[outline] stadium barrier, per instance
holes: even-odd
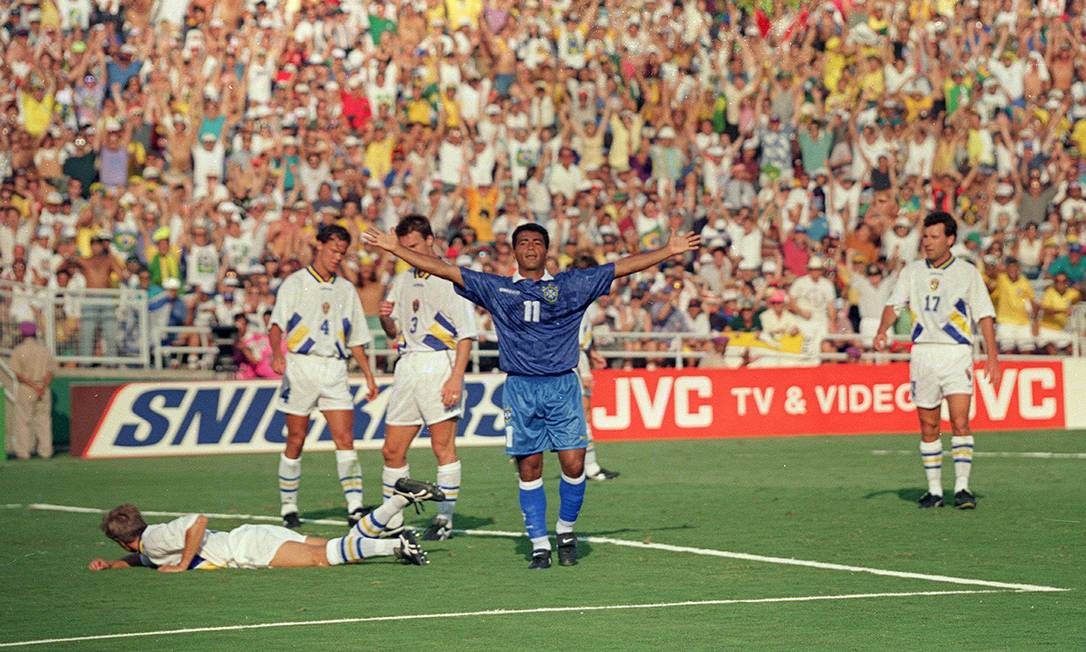
[[[916,430],[915,409],[911,403],[907,363],[856,364],[809,368],[736,370],[716,369],[598,371],[591,402],[594,434],[598,440],[634,440],[799,435],[908,433]],[[274,407],[278,389],[277,381],[206,381],[73,385],[71,454],[86,458],[105,458],[282,451],[286,423]],[[1006,360],[1002,382],[995,387],[982,380],[977,385],[973,421],[975,430],[1086,429],[1086,407],[1080,397],[1086,392],[1086,359]],[[503,374],[468,374],[465,384],[465,411],[458,430],[458,445],[502,445],[506,433],[501,401]],[[354,436],[359,450],[381,447],[390,377],[380,376],[381,395],[372,403],[364,401],[357,380],[350,389],[357,399]],[[306,450],[332,450],[334,446],[323,418],[315,417],[308,434]],[[427,446],[423,436],[415,445]]]

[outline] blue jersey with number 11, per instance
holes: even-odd
[[[529,280],[517,274],[512,277],[499,276],[460,268],[464,286],[454,286],[457,293],[487,309],[491,313],[499,339],[499,366],[508,374],[537,376],[559,374],[577,368],[579,352],[579,326],[585,310],[598,297],[609,292],[614,276],[614,264],[608,264],[594,268],[569,270],[554,276],[546,274],[538,281]]]

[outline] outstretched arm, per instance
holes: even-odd
[[[679,235],[673,230],[667,243],[662,247],[652,251],[635,254],[622,258],[615,262],[615,278],[623,277],[659,264],[672,256],[684,253],[691,250],[696,250],[700,245],[700,235],[692,233]]]
[[[122,569],[140,566],[139,554],[134,553],[117,560],[106,560],[102,558],[94,558],[88,565],[88,570],[95,571]]]
[[[448,280],[460,286],[464,286],[463,279],[459,268],[433,256],[416,252],[400,245],[393,229],[383,233],[377,230],[368,230],[361,235],[367,245],[376,246],[389,252],[420,270]]]

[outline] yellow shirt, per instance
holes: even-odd
[[[1035,295],[1031,284],[1024,276],[1020,276],[1016,281],[1011,281],[1007,274],[1001,272],[996,279],[996,287],[992,295],[996,310],[996,318],[998,323],[1015,325],[1030,325],[1030,306],[1035,300]]]
[[[1068,309],[1080,300],[1080,292],[1074,288],[1069,288],[1062,296],[1055,287],[1047,287],[1042,295],[1041,307],[1046,310],[1059,311],[1054,313],[1042,313],[1040,324],[1042,328],[1054,330],[1064,330],[1068,321]]]
[[[1080,119],[1075,124],[1071,132],[1070,137],[1077,147],[1081,155],[1082,152],[1086,152],[1086,119]]]
[[[494,242],[493,221],[496,217],[498,190],[496,186],[491,186],[490,190],[484,194],[476,188],[468,188],[465,192],[467,207],[466,223],[475,230],[478,241],[489,243]],[[487,210],[489,214],[488,218],[482,215],[482,210]]]
[[[371,178],[382,179],[390,172],[391,168],[392,153],[395,143],[395,139],[391,136],[387,136],[382,140],[376,140],[367,145],[364,158],[365,165],[371,172]]]
[[[32,94],[24,92],[20,94],[26,132],[33,136],[39,137],[47,131],[55,106],[55,97],[50,94],[45,95],[40,102],[34,98]]]
[[[477,25],[479,16],[481,14],[483,7],[481,0],[446,0],[446,8],[450,29],[454,30],[464,25],[474,28]]]
[[[409,123],[425,125],[430,125],[432,106],[424,99],[420,98],[411,100],[407,103],[406,112],[407,119]]]
[[[446,95],[442,95],[440,99],[442,104],[445,116],[445,127],[452,129],[457,128],[461,125],[460,110],[455,98],[450,98]]]

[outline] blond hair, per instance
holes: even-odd
[[[147,526],[138,508],[131,504],[123,504],[113,509],[104,516],[100,527],[107,537],[119,543],[129,543],[139,538]]]

